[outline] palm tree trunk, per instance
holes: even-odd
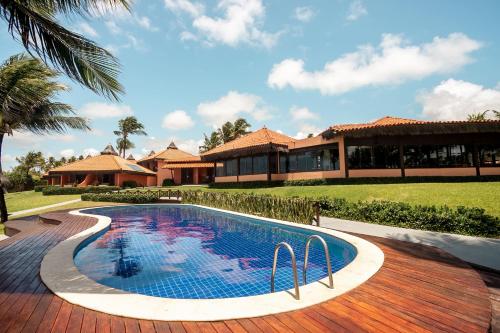
[[[7,221],[8,219],[8,214],[4,193],[4,189],[3,174],[1,158],[2,154],[2,147],[4,135],[4,133],[0,133],[0,219],[2,223]]]

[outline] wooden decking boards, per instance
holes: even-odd
[[[491,320],[490,294],[479,274],[467,264],[443,251],[431,247],[375,237],[361,236],[379,246],[385,254],[385,262],[379,272],[364,284],[349,292],[327,302],[301,310],[262,317],[214,322],[167,322],[139,320],[108,315],[70,304],[51,293],[40,280],[39,273],[40,263],[47,251],[64,239],[93,225],[96,221],[87,217],[69,215],[65,213],[51,213],[44,216],[49,219],[63,222],[57,226],[27,221],[10,222],[10,227],[23,231],[0,243],[0,332],[186,332],[228,333],[261,332],[410,332],[488,332]]]

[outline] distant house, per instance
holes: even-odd
[[[184,151],[178,149],[174,142],[171,142],[167,149],[157,153],[153,153],[142,159],[136,163],[157,173],[157,185],[161,187],[166,179],[171,180],[175,184],[204,184],[213,182],[214,176],[214,163],[202,162],[200,156],[196,156]]]
[[[127,160],[119,156],[110,144],[98,156],[89,156],[84,159],[58,167],[49,170],[47,176],[50,185],[74,185],[80,187],[105,184],[110,185],[123,186],[124,181],[134,181],[140,186],[152,186],[156,185],[156,173],[139,165],[134,160]]]
[[[216,164],[215,182],[233,182],[287,180],[357,177],[451,176],[500,175],[500,120],[476,121],[426,121],[389,117],[385,117],[369,123],[359,124],[333,125],[318,135],[310,138],[298,140],[268,129],[264,128],[227,143],[201,154],[201,161]]]

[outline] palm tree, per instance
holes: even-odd
[[[138,121],[136,117],[132,116],[120,120],[118,124],[119,130],[115,131],[114,130],[114,134],[121,137],[117,141],[117,148],[119,151],[119,153],[124,159],[125,157],[126,150],[133,148],[134,144],[128,139],[129,135],[148,135],[144,130],[144,125]]]
[[[6,21],[8,25],[8,31],[12,37],[21,41],[27,52],[31,54],[36,53],[46,64],[51,63],[55,68],[64,72],[72,79],[82,84],[95,92],[116,100],[123,89],[117,79],[119,72],[119,64],[117,59],[109,52],[83,36],[68,30],[58,23],[56,17],[61,16],[69,17],[74,14],[86,17],[98,12],[103,6],[113,9],[121,6],[129,10],[129,0],[39,0],[35,1],[21,0],[0,0],[0,18]]]
[[[229,122],[224,123],[218,130],[218,134],[221,139],[223,143],[226,143],[233,140],[234,127],[233,123]]]
[[[467,120],[472,121],[483,121],[487,119],[486,116],[489,111],[490,110],[486,110],[486,111],[475,113],[470,114],[467,116]]]
[[[247,130],[251,126],[244,118],[239,118],[232,123],[228,121],[228,122],[224,123],[219,130],[219,134],[224,144],[238,138],[249,133]]]
[[[208,137],[205,133],[204,136],[204,141],[203,145],[199,147],[199,152],[202,153],[210,150],[219,146],[222,142],[221,138],[218,133],[219,132],[215,131],[211,133],[210,137]]]
[[[30,131],[36,134],[44,134],[52,132],[61,133],[65,132],[68,128],[86,130],[90,129],[86,119],[75,116],[71,106],[54,100],[55,96],[61,92],[67,90],[65,86],[55,80],[60,73],[49,68],[39,60],[26,55],[20,54],[11,57],[0,66],[0,176],[2,175],[1,156],[2,143],[5,135],[13,135],[13,130]],[[8,215],[3,190],[5,181],[2,176],[0,180],[0,215],[2,223],[8,219]]]

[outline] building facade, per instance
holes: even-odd
[[[455,176],[500,175],[500,120],[435,122],[389,117],[384,117],[373,122],[364,124],[335,125],[330,127],[318,136],[300,140],[264,128],[204,153],[200,156],[203,162],[213,162],[216,169],[214,182],[234,182],[313,179],[327,178],[368,177]]]

